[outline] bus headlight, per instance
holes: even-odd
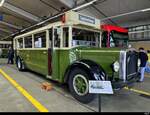
[[[138,59],[138,66],[139,68],[141,64],[141,60],[139,59]]]
[[[113,64],[113,68],[114,72],[119,72],[120,66],[119,62],[117,61]]]

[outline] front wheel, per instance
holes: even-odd
[[[90,76],[83,70],[78,68],[76,68],[72,70],[70,74],[68,83],[70,91],[74,98],[81,102],[86,104],[87,103],[91,102],[94,98],[95,95],[91,94],[89,94],[89,80]]]

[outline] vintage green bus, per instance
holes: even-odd
[[[129,83],[133,82],[137,77],[137,63],[138,57],[137,52],[132,50],[117,48],[118,47],[112,48],[102,47],[101,33],[100,24],[100,20],[96,19],[92,17],[86,16],[73,11],[69,11],[64,14],[62,20],[56,22],[34,30],[19,35],[14,38],[14,45],[16,61],[16,65],[20,71],[27,69],[37,72],[53,80],[57,81],[61,83],[67,83],[71,93],[77,100],[83,103],[87,103],[91,102],[94,98],[94,94],[89,94],[89,86],[88,80],[111,80],[114,88],[118,88],[123,87]]]
[[[11,45],[12,47],[12,41],[0,41],[0,45],[1,53],[0,58],[7,58],[8,56],[8,50]]]

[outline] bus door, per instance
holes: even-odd
[[[53,27],[52,32],[53,33],[52,37],[53,35],[52,40],[52,44],[51,42],[52,47],[50,51],[49,49],[49,53],[51,53],[51,67],[50,68],[52,69],[49,69],[50,74],[51,72],[52,78],[53,79],[58,81],[59,79],[59,68],[60,60],[59,62],[60,57],[59,56],[60,52],[59,48],[60,50],[61,41],[60,43],[62,32],[62,28],[60,27]]]
[[[53,28],[52,28],[50,29],[49,30],[49,41],[48,54],[48,75],[51,76],[52,74],[52,55],[53,51],[52,53],[53,49],[53,38],[52,40],[53,36]]]

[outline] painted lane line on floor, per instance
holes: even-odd
[[[150,96],[150,93],[148,92],[143,91],[136,89],[125,87],[124,89],[132,91],[136,93],[143,94],[149,96]]]
[[[47,109],[38,101],[34,98],[21,86],[14,80],[1,69],[0,68],[0,73],[15,87],[22,95],[26,97],[28,101],[32,103],[34,107],[38,109],[38,111],[43,112],[49,112],[48,109]]]

